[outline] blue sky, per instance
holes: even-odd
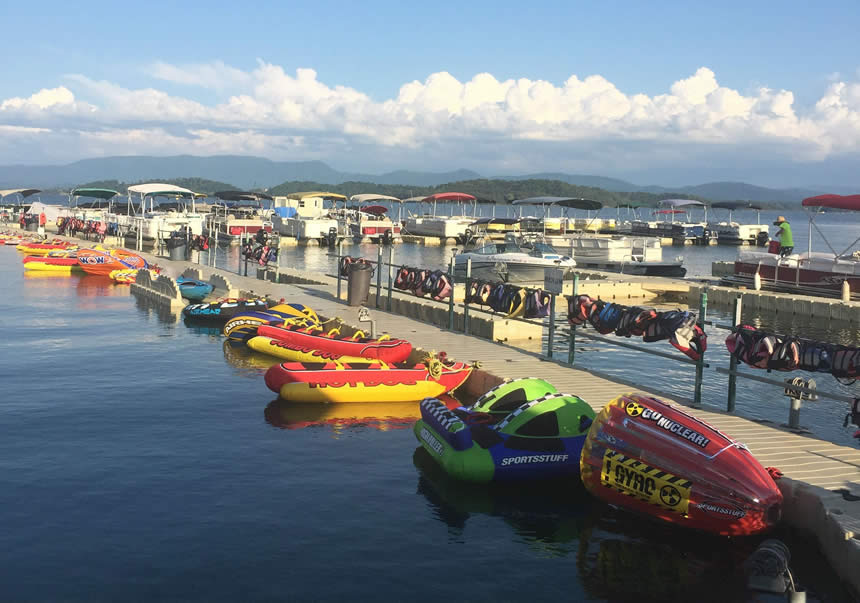
[[[713,155],[720,168],[732,167],[724,162],[771,160],[777,148],[788,165],[802,163],[814,179],[814,166],[856,155],[858,149],[839,137],[860,107],[854,88],[860,80],[860,58],[856,37],[860,22],[860,2],[832,1],[816,7],[804,2],[761,3],[619,2],[481,2],[347,2],[285,3],[188,2],[110,3],[16,3],[4,6],[4,54],[12,59],[0,62],[0,103],[62,87],[91,109],[86,120],[79,105],[73,112],[64,92],[63,106],[27,112],[20,102],[7,103],[0,115],[0,162],[9,163],[12,136],[29,136],[14,145],[23,162],[71,160],[95,154],[134,154],[133,136],[123,144],[122,133],[160,127],[178,137],[170,142],[182,147],[182,129],[189,126],[184,113],[162,123],[150,116],[107,111],[106,91],[91,84],[99,81],[124,90],[154,89],[176,99],[214,108],[244,94],[258,98],[260,60],[294,77],[297,69],[314,69],[316,80],[332,91],[341,86],[366,96],[375,107],[336,123],[331,114],[308,120],[280,116],[274,129],[253,121],[213,121],[209,129],[197,109],[196,130],[240,131],[280,137],[272,158],[322,158],[339,167],[384,170],[430,163],[429,168],[467,167],[483,170],[599,169],[601,158],[627,141],[660,140],[660,128],[667,128],[673,143],[694,144],[703,164]],[[376,121],[382,104],[401,95],[403,85],[445,72],[463,85],[484,72],[501,82],[523,78],[533,83],[542,79],[561,90],[570,77],[600,76],[628,99],[639,93],[652,99],[671,93],[673,85],[705,67],[719,86],[752,100],[752,109],[708,117],[704,126],[694,105],[706,102],[697,96],[684,116],[673,110],[670,124],[661,110],[629,127],[630,118],[613,109],[612,125],[603,130],[571,126],[583,113],[554,116],[551,129],[539,132],[524,123],[542,122],[534,107],[526,114],[506,100],[503,108],[509,122],[458,124],[458,134],[475,133],[475,150],[440,153],[445,138],[422,132],[421,141],[384,142],[377,167],[366,153],[380,144],[380,127],[422,129],[412,104],[401,121]],[[761,107],[762,89],[791,92],[791,107],[798,122],[790,129],[759,123],[775,110]],[[629,173],[663,173],[678,157],[668,151],[662,162],[630,166]],[[846,115],[815,115],[816,103],[826,97],[845,104]],[[523,143],[493,157],[490,146],[507,133]],[[179,76],[166,78],[164,65],[197,72],[193,86]],[[232,68],[237,81],[226,81],[204,66],[215,64]],[[84,136],[76,156],[73,133],[100,132],[101,146]],[[513,148],[536,155],[534,163],[515,161]],[[584,162],[588,141],[603,150]],[[626,170],[615,164],[598,172],[617,175]],[[208,73],[221,81],[202,86],[198,79]],[[833,140],[822,146],[813,140],[832,132]],[[168,154],[148,143],[140,152]],[[725,152],[728,144],[743,145],[741,153]],[[319,96],[300,96],[299,104],[319,101]],[[460,120],[463,110],[452,107],[444,109]],[[238,149],[255,155],[262,144]],[[278,107],[277,95],[269,95],[267,107]],[[500,92],[487,102],[503,103]],[[389,165],[385,162],[400,158],[405,165]],[[64,154],[52,149],[62,139]],[[738,135],[753,128],[756,136]],[[122,102],[135,104],[131,93]],[[185,151],[204,154],[192,145]]]

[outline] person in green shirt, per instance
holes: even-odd
[[[779,257],[785,257],[789,255],[793,252],[793,237],[790,225],[784,216],[778,216],[777,220],[772,223],[780,228],[775,235],[780,241]]]

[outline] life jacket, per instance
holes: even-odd
[[[480,303],[480,299],[478,295],[479,289],[480,291],[481,282],[476,280],[470,280],[466,288],[465,295],[465,303]]]
[[[488,304],[494,312],[500,312],[504,311],[504,298],[507,291],[507,285],[500,283],[494,286],[488,297]]]
[[[525,308],[525,299],[526,295],[524,290],[518,287],[510,286],[504,300],[504,305],[507,311],[507,317],[510,318],[519,317],[523,315]]]
[[[631,329],[637,316],[641,313],[642,308],[638,307],[625,308],[615,330],[615,336],[626,337],[631,337]]]
[[[430,293],[435,300],[440,301],[451,296],[453,289],[453,287],[447,274],[443,272],[439,271],[436,281]]]
[[[643,309],[633,320],[633,324],[629,327],[631,336],[635,336],[640,337],[644,336],[650,324],[657,321],[658,313],[655,309]]]
[[[589,320],[593,327],[601,334],[608,334],[613,332],[617,327],[623,313],[623,307],[617,304],[606,302],[597,302],[601,305],[598,311],[592,313]]]
[[[679,311],[668,311],[666,312],[659,312],[655,318],[650,321],[643,336],[643,341],[648,342],[653,342],[670,339],[677,328],[683,320],[683,313]]]
[[[816,344],[812,342],[804,342],[801,348],[799,368],[806,371],[827,372],[831,371],[832,352],[829,345],[823,344]]]
[[[551,310],[550,305],[552,299],[551,295],[540,289],[530,289],[526,291],[525,305],[526,305],[524,314],[525,318],[543,318],[548,316]]]
[[[761,336],[755,327],[748,325],[740,325],[735,332],[731,333],[726,339],[725,343],[728,350],[738,361],[747,364],[751,364],[750,358],[758,338]]]
[[[707,336],[702,327],[695,322],[695,316],[692,316],[693,324],[686,324],[681,328],[677,329],[670,339],[670,344],[694,361],[700,360],[707,349]]]
[[[350,256],[343,256],[340,261],[340,272],[341,276],[348,276],[349,265],[355,260]]]
[[[436,273],[426,270],[420,270],[418,273],[418,279],[416,279],[416,286],[414,290],[415,295],[422,297],[431,292],[437,278]]]
[[[487,283],[482,283],[478,295],[480,305],[488,305],[490,297],[492,293],[493,288],[491,284]]]
[[[402,265],[398,271],[394,281],[393,286],[399,290],[403,290],[406,289],[406,284],[410,270],[410,269]]]
[[[568,298],[568,322],[573,326],[578,326],[583,324],[590,319],[591,315],[596,309],[596,305],[593,299],[586,295],[579,295],[577,296],[572,296]]]
[[[800,363],[800,347],[796,338],[790,337],[779,340],[767,364],[768,369],[784,371],[792,371],[797,369]]]
[[[833,354],[832,368],[831,373],[839,379],[855,379],[860,371],[860,349],[838,346]]]
[[[748,359],[747,364],[755,368],[759,368],[764,369],[768,368],[768,364],[779,342],[775,336],[764,333],[757,340]]]

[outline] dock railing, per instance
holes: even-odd
[[[704,370],[710,366],[704,359],[704,354],[696,361],[678,354],[652,349],[647,346],[630,343],[619,338],[613,338],[584,332],[585,328],[568,325],[565,319],[563,328],[557,324],[555,307],[558,294],[550,293],[550,311],[547,317],[539,319],[531,319],[519,317],[510,317],[468,302],[465,295],[463,302],[454,302],[454,290],[446,300],[436,300],[431,297],[416,297],[423,302],[448,305],[448,331],[456,332],[455,308],[460,305],[463,318],[463,334],[470,334],[470,314],[483,314],[540,327],[547,330],[546,347],[541,346],[540,356],[575,367],[576,345],[577,338],[584,338],[660,357],[677,362],[682,365],[694,367],[692,405],[701,408]],[[394,279],[393,273],[407,266],[394,263],[394,245],[388,245],[388,261],[383,261],[383,245],[379,245],[377,250],[375,296],[376,308],[391,311]],[[338,244],[336,256],[336,273],[337,283],[337,298],[341,300],[342,286],[341,261],[344,257],[342,244]],[[696,323],[704,329],[707,306],[707,290],[701,293]],[[563,342],[567,338],[568,352],[566,362],[554,358],[556,341]],[[471,261],[467,261],[465,285],[467,292],[472,279]],[[447,269],[448,278],[454,283],[454,259],[452,256]],[[572,297],[578,296],[579,274],[574,273]],[[386,286],[382,282],[383,267],[387,268],[388,278]],[[384,294],[386,299],[385,305],[381,303]]]

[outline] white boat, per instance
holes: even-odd
[[[221,191],[213,194],[220,202],[210,206],[210,211],[205,217],[205,234],[221,243],[237,243],[243,238],[254,235],[261,230],[270,232],[274,229],[270,217],[271,211],[264,208],[263,201],[273,201],[272,197],[266,193],[246,191]]]
[[[455,255],[455,276],[465,277],[469,260],[471,260],[471,277],[489,281],[520,282],[543,282],[546,268],[562,268],[566,275],[576,266],[576,262],[568,256],[562,255],[539,237],[531,237],[507,233],[504,242],[489,242],[478,248]]]
[[[759,205],[749,202],[737,201],[713,202],[711,208],[728,210],[728,220],[709,223],[708,229],[716,234],[718,244],[739,245],[749,244],[762,246],[766,245],[769,238],[767,225],[760,224],[760,212],[763,208]],[[757,214],[756,224],[744,224],[733,221],[733,212],[744,209],[755,210]]]
[[[860,290],[860,250],[856,249],[860,236],[844,249],[836,251],[825,238],[825,242],[832,252],[813,252],[812,247],[812,233],[815,216],[814,210],[809,211],[809,235],[807,251],[782,257],[775,253],[759,251],[741,251],[734,265],[734,276],[727,280],[745,284],[754,283],[757,273],[763,286],[783,290],[797,291],[803,293],[826,293],[838,295],[842,293],[844,283],[848,284],[850,292],[856,297]],[[802,205],[806,208],[826,208],[860,212],[860,194],[848,196],[832,195],[821,195],[804,199]]]
[[[317,240],[322,244],[333,245],[345,236],[348,231],[346,221],[341,225],[335,212],[325,207],[325,202],[347,201],[345,196],[328,192],[315,191],[291,193],[285,196],[274,196],[274,212],[272,216],[273,227],[281,236],[294,238],[298,240]]]
[[[436,237],[443,239],[451,238],[460,241],[475,221],[476,208],[470,216],[466,216],[464,202],[472,203],[474,208],[477,206],[477,199],[472,195],[456,192],[444,192],[417,199],[423,205],[433,203],[432,211],[409,215],[404,221],[403,227],[410,235]],[[460,209],[460,215],[453,215],[446,216],[437,214],[437,202],[446,202],[457,203]]]
[[[683,258],[679,256],[672,260],[664,261],[661,241],[654,237],[640,237],[621,235],[602,235],[576,234],[565,237],[555,237],[551,239],[556,249],[567,250],[579,268],[628,274],[652,276],[682,277],[687,273],[683,265]],[[566,242],[569,246],[564,245],[557,241]]]
[[[31,189],[21,188],[19,189],[12,189],[0,190],[0,221],[5,222],[17,222],[21,215],[29,210],[30,203],[23,200],[42,191],[38,189]],[[14,198],[14,202],[10,201]]]
[[[69,198],[69,214],[75,218],[85,221],[104,221],[108,223],[118,223],[114,216],[121,208],[115,206],[113,201],[120,193],[114,189],[96,188],[77,188],[71,191]]]
[[[350,234],[356,240],[368,239],[381,242],[390,243],[400,238],[401,232],[400,216],[395,222],[387,215],[388,208],[379,204],[384,202],[402,204],[401,200],[395,197],[375,194],[358,194],[350,197],[350,201],[355,204],[346,214],[349,222]]]
[[[132,231],[145,242],[153,243],[169,238],[172,233],[185,228],[192,235],[203,235],[204,216],[196,211],[195,199],[206,196],[182,187],[163,183],[148,183],[130,186],[128,190],[128,214],[115,213],[111,216],[120,226],[122,232],[128,233]]]

